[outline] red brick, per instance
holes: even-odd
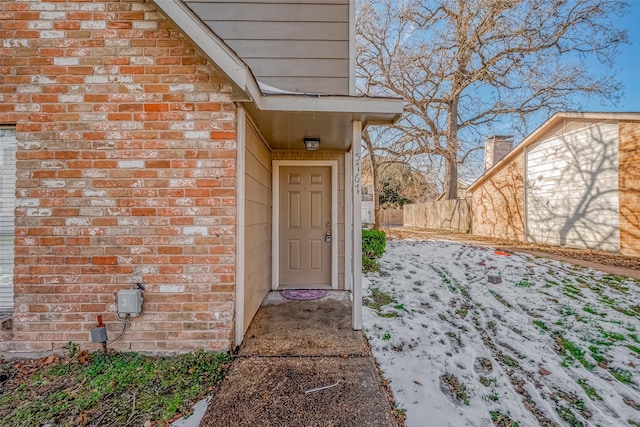
[[[117,263],[117,257],[113,256],[93,256],[91,262],[95,265],[116,265]]]
[[[195,91],[218,96],[219,84],[226,81],[212,68],[205,72],[207,61],[177,29],[159,15],[131,10],[134,3],[144,4],[145,11],[153,4],[137,0],[122,2],[95,0],[105,11],[67,10],[67,19],[53,21],[54,29],[65,31],[65,39],[40,38],[41,30],[30,29],[28,22],[41,12],[29,11],[30,3],[4,2],[0,9],[24,11],[21,21],[0,11],[0,38],[29,38],[29,47],[1,50],[0,72],[6,84],[1,87],[0,122],[16,123],[19,140],[40,141],[43,148],[19,148],[16,154],[25,177],[16,180],[19,197],[39,200],[39,208],[52,208],[51,217],[26,217],[26,208],[17,209],[18,221],[29,220],[16,230],[14,283],[16,296],[23,301],[25,312],[13,319],[21,334],[14,334],[11,348],[60,350],[66,339],[78,339],[86,347],[88,332],[95,322],[94,315],[102,312],[109,323],[117,320],[113,308],[117,290],[129,287],[131,277],[140,274],[142,281],[156,285],[175,284],[184,286],[185,292],[166,296],[150,286],[142,315],[134,320],[139,326],[121,339],[123,347],[149,351],[169,351],[202,348],[230,349],[233,321],[211,323],[215,311],[229,311],[223,315],[232,320],[235,269],[223,257],[235,254],[235,236],[194,236],[190,245],[177,244],[187,226],[193,226],[198,219],[219,215],[221,224],[235,225],[235,209],[216,211],[205,200],[214,206],[235,205],[235,149],[184,149],[194,141],[184,141],[185,126],[172,127],[186,120],[188,112],[197,111],[209,119],[199,119],[191,129],[208,130],[212,139],[235,140],[235,107],[231,100],[215,102],[185,102],[185,93],[170,93],[170,83],[201,83]],[[105,38],[137,37],[124,41],[132,47],[145,48],[144,56],[154,60],[154,66],[135,65],[138,55],[105,56]],[[194,178],[177,187],[173,184],[198,167],[196,159],[220,159],[222,166],[216,173],[225,178]],[[22,93],[22,85],[31,85],[33,76],[50,79],[38,93]],[[82,20],[106,20],[107,30],[82,30]],[[159,30],[147,31],[135,29],[137,21],[159,20]],[[207,264],[208,273],[185,275],[186,267],[198,262]],[[145,97],[124,87],[131,82],[142,85]],[[87,83],[95,73],[97,81],[108,75],[109,83]],[[181,334],[193,341],[177,344],[173,340]],[[138,273],[136,268],[143,265],[154,273]],[[121,162],[130,162],[131,167],[120,168]],[[203,288],[202,282],[217,285]],[[177,325],[181,330],[163,329]],[[213,226],[212,232],[224,231]],[[50,308],[61,311],[52,315]]]

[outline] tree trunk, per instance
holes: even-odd
[[[449,154],[445,158],[445,200],[453,200],[457,198],[457,161],[454,156],[453,160]]]
[[[447,153],[445,157],[445,177],[444,184],[445,200],[452,200],[457,199],[458,163],[457,164],[458,142],[457,138],[458,130],[458,97],[454,96],[450,104],[450,107],[447,126]],[[454,88],[451,89],[455,91],[455,80],[454,83]]]
[[[373,185],[373,196],[372,194],[374,205],[374,220],[373,229],[380,229],[380,217],[381,215],[379,203],[379,196],[378,173],[378,164],[374,153],[374,149],[367,129],[365,129],[362,136],[362,139],[365,143],[367,150],[369,154],[369,158],[371,163],[371,169]]]

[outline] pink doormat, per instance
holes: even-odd
[[[287,299],[294,300],[313,300],[322,298],[328,295],[328,290],[307,290],[301,289],[299,290],[283,290],[279,291],[281,296]]]

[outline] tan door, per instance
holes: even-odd
[[[280,167],[279,187],[279,213],[279,268],[280,286],[291,288],[327,287],[331,285],[331,237],[332,226],[331,221],[331,170],[329,166],[306,167]]]

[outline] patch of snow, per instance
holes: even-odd
[[[260,81],[257,81],[259,88],[263,94],[294,95],[318,96],[318,93],[311,93],[291,91],[286,90],[271,86],[267,84]]]
[[[364,329],[385,377],[389,382],[399,407],[406,409],[406,426],[489,426],[500,416],[507,416],[521,426],[550,425],[586,425],[591,426],[640,425],[640,282],[547,259],[518,254],[500,256],[492,249],[445,241],[402,240],[388,242],[386,253],[379,261],[380,273],[368,273],[363,280],[365,304],[381,295],[389,295],[393,300],[376,309],[365,306],[363,312]],[[458,400],[441,387],[441,376],[451,373],[462,385],[457,390]],[[489,274],[501,276],[501,283],[490,283]]]
[[[170,427],[198,427],[206,412],[210,397],[201,400],[194,405],[192,409],[192,414],[188,417],[184,417],[177,420],[170,424]]]

